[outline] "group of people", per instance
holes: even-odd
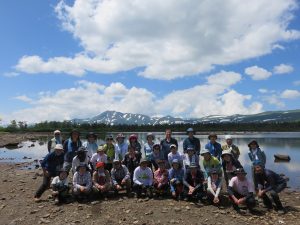
[[[261,150],[257,141],[253,140],[248,144],[249,150],[248,154],[252,164],[252,181],[246,177],[246,172],[239,161],[240,152],[238,147],[233,142],[233,138],[229,135],[225,136],[226,143],[222,145],[217,142],[217,136],[214,132],[208,135],[209,142],[201,149],[200,140],[196,137],[193,128],[188,128],[187,137],[183,142],[183,153],[178,152],[178,141],[172,137],[171,129],[166,130],[164,139],[159,142],[155,142],[155,136],[151,133],[147,133],[147,139],[142,147],[136,134],[130,135],[127,143],[125,136],[121,133],[116,136],[115,141],[112,135],[107,135],[105,145],[97,146],[97,135],[91,131],[86,137],[87,141],[82,143],[80,139],[80,133],[73,129],[68,140],[63,141],[59,130],[54,131],[54,136],[48,143],[48,153],[41,163],[43,171],[43,182],[35,194],[35,201],[40,201],[40,197],[47,188],[52,187],[52,194],[56,204],[66,202],[71,194],[79,201],[100,196],[106,197],[112,191],[116,194],[123,190],[130,196],[134,195],[138,198],[145,196],[151,198],[155,196],[161,198],[170,195],[175,199],[180,200],[196,201],[200,204],[207,203],[218,205],[222,204],[222,200],[227,194],[234,208],[239,211],[242,204],[252,212],[256,205],[255,195],[263,200],[264,206],[271,210],[273,206],[269,194],[273,200],[279,213],[284,213],[285,211],[278,194],[287,186],[287,180],[283,177],[272,171],[265,168],[266,162],[266,154]],[[69,185],[68,178],[71,171],[73,183]],[[199,161],[202,156],[203,169]],[[222,191],[226,183],[226,189]]]

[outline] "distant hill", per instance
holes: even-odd
[[[289,110],[287,111],[275,111],[265,112],[257,114],[247,115],[242,115],[238,114],[229,116],[213,115],[200,118],[188,119],[178,118],[170,116],[158,117],[151,117],[146,115],[140,114],[128,113],[124,113],[113,111],[106,111],[94,117],[85,119],[74,119],[70,121],[77,124],[92,123],[104,124],[111,125],[153,125],[176,124],[193,124],[202,123],[206,124],[211,123],[253,123],[282,122],[293,122],[300,121],[300,110]]]

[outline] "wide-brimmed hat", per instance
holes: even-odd
[[[175,144],[171,144],[170,147],[170,149],[175,148],[176,150],[177,146]]]
[[[245,168],[239,168],[235,169],[234,173],[237,174],[247,174],[247,172],[243,169]]]
[[[131,134],[129,137],[129,141],[133,140],[133,139],[137,140],[137,135],[135,134]]]
[[[81,163],[76,167],[76,171],[77,171],[81,168],[79,167],[83,167],[87,169],[85,170],[89,170],[89,168],[87,164],[85,163]]]
[[[106,138],[106,140],[113,140],[113,136],[111,135],[107,135]]]
[[[202,156],[207,153],[211,154],[209,150],[207,149],[202,149],[200,152],[201,157]]]
[[[250,145],[254,143],[254,145],[255,143],[257,147],[259,147],[258,142],[255,140],[251,140],[253,141],[249,142],[248,146],[250,149]]]
[[[223,159],[224,155],[228,155],[233,156],[232,152],[230,151],[232,150],[223,150],[221,156]]]
[[[55,130],[54,132],[54,136],[56,134],[61,134],[61,131],[59,130]]]
[[[177,159],[173,159],[172,161],[172,165],[175,164],[179,164],[179,160]]]
[[[123,139],[125,139],[125,137],[123,133],[119,133],[116,137],[116,140],[120,138]]]
[[[120,163],[120,160],[116,159],[114,159],[113,161],[113,165],[114,164]]]
[[[93,138],[97,139],[97,135],[93,132],[89,132],[86,136],[87,140],[89,137],[95,137]]]
[[[209,173],[212,174],[219,174],[219,171],[215,168],[211,168],[213,169],[210,169]]]
[[[148,137],[152,137],[153,141],[155,138],[154,134],[150,132],[149,134],[148,132],[146,137],[148,140]]]
[[[82,146],[78,148],[77,153],[89,152],[88,151],[84,146],[83,146]]]
[[[54,148],[56,150],[63,150],[63,145],[61,144],[56,144]]]
[[[186,131],[187,134],[191,132],[193,132],[193,134],[197,133],[192,129],[194,128],[188,128]]]
[[[186,150],[189,151],[194,151],[195,149],[196,148],[192,145],[189,145]]]
[[[143,163],[148,163],[149,162],[146,158],[142,158],[140,161],[140,165]]]
[[[228,139],[232,140],[232,136],[230,135],[225,135],[225,140],[230,140]]]
[[[100,168],[104,168],[105,167],[105,163],[103,162],[97,162],[96,165],[96,169]]]
[[[153,150],[157,145],[159,148],[160,149],[161,148],[160,143],[156,143],[152,146]]]
[[[105,151],[104,147],[105,146],[101,145],[99,147],[98,145],[97,152]]]
[[[252,164],[254,165],[252,166],[259,166],[263,167],[263,165],[261,161],[259,160],[254,160]]]
[[[217,134],[215,133],[211,133],[208,135],[208,139],[212,138],[210,137],[215,137],[217,140]]]

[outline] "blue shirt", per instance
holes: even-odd
[[[222,152],[221,144],[217,142],[216,141],[213,145],[211,142],[209,142],[205,145],[205,149],[208,149],[212,156],[219,158],[217,159],[220,160]]]

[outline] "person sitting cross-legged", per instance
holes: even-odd
[[[126,189],[127,194],[130,195],[131,187],[131,182],[130,175],[129,171],[125,165],[122,165],[120,161],[116,159],[113,162],[113,167],[111,171],[111,176],[113,187],[114,190],[116,194],[120,191],[124,189]]]
[[[185,196],[187,196],[188,200],[192,200],[194,199],[198,201],[199,203],[203,201],[203,197],[205,196],[204,191],[203,185],[204,177],[202,172],[198,166],[194,163],[191,163],[188,170],[186,170],[184,178],[183,183],[185,187],[184,189],[185,193]]]
[[[184,174],[184,170],[178,160],[179,159],[174,159],[172,162],[172,167],[169,171],[169,176],[171,193],[173,198],[177,200],[181,200],[183,197],[183,184]]]
[[[254,188],[252,183],[246,178],[246,174],[247,174],[243,168],[237,168],[235,172],[236,176],[231,179],[228,186],[228,193],[233,205],[234,209],[238,212],[240,212],[240,205],[246,205],[246,206],[251,212],[253,208],[254,208],[256,204],[254,196]]]
[[[157,196],[161,197],[166,194],[169,188],[168,170],[166,168],[166,164],[165,160],[158,160],[158,167],[159,167],[154,173],[154,186]]]
[[[145,159],[141,159],[140,166],[137,167],[134,171],[133,180],[134,184],[133,185],[133,189],[135,190],[136,196],[137,197],[139,198],[143,192],[149,197],[152,198],[153,196],[153,174],[152,170],[148,167],[148,163],[150,163]]]
[[[287,179],[286,179],[278,174],[268,169],[265,169],[262,163],[258,160],[253,163],[254,169],[254,173],[255,173],[254,177],[256,181],[257,185],[258,192],[258,196],[263,199],[264,205],[269,209],[273,209],[272,202],[268,196],[268,194],[271,196],[275,204],[279,214],[284,214],[286,211],[281,202],[278,193],[279,193],[284,189],[286,188],[287,184]]]
[[[101,162],[98,162],[96,165],[96,171],[94,171],[93,176],[93,191],[97,194],[99,194],[103,196],[106,196],[107,192],[111,189],[111,178],[109,173],[105,168],[105,163]]]
[[[76,171],[73,177],[73,193],[76,199],[80,201],[83,200],[87,200],[92,189],[92,182],[91,173],[89,172],[89,168],[86,163],[82,163],[77,166]]]
[[[51,183],[52,191],[52,195],[56,204],[67,202],[67,200],[69,196],[69,189],[70,189],[68,181],[68,172],[63,167],[59,172],[59,176],[54,177],[54,178]]]

